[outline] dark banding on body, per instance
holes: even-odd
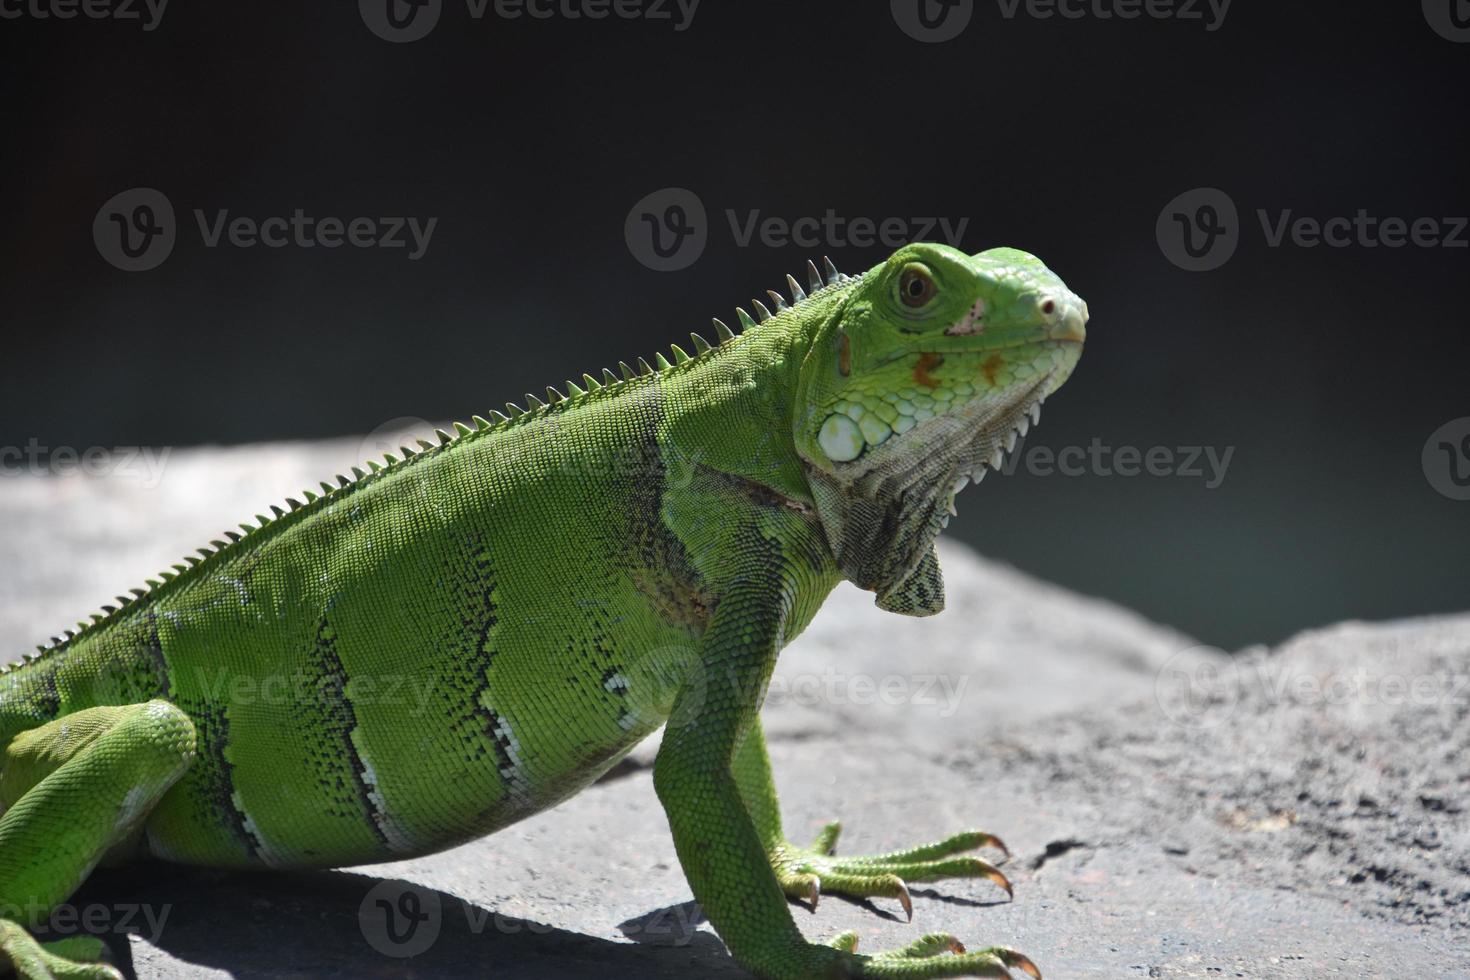
[[[349,678],[336,647],[337,633],[325,615],[319,622],[303,662],[305,696],[299,718],[299,729],[304,735],[305,761],[328,815],[334,818],[354,820],[369,826],[386,852],[392,847],[383,826],[386,816],[373,798],[374,787],[367,780],[368,769],[352,736],[359,724],[347,690]]]
[[[182,703],[178,705],[193,719],[196,731],[197,757],[190,769],[186,784],[193,789],[197,811],[210,817],[211,821],[239,845],[251,861],[261,861],[261,843],[248,827],[246,815],[237,804],[232,762],[225,756],[231,734],[227,706],[217,702],[199,702],[194,704]]]
[[[641,399],[640,411],[635,413],[641,428],[634,446],[635,463],[628,474],[618,475],[626,481],[618,488],[628,500],[628,525],[622,557],[632,582],[665,621],[699,634],[708,626],[714,599],[683,541],[667,525],[664,515],[665,491],[670,477],[659,438],[662,410],[656,392],[651,391]]]

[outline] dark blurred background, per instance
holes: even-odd
[[[953,40],[918,41],[917,3],[700,3],[694,12],[647,0],[641,17],[570,18],[597,0],[563,0],[550,19],[515,18],[448,0],[422,39],[389,43],[385,4],[170,4],[158,18],[137,0],[123,19],[37,17],[52,0],[6,0],[3,121],[0,445],[109,446],[230,443],[361,434],[394,417],[459,418],[683,339],[824,251],[849,272],[882,260],[886,244],[741,245],[726,216],[969,219],[959,243],[970,252],[1005,243],[1036,252],[1091,304],[1088,351],[1026,447],[1114,447],[1234,450],[1218,487],[1208,476],[1013,474],[964,493],[951,533],[1034,574],[1127,604],[1221,646],[1275,640],[1311,624],[1464,609],[1470,580],[1470,505],[1422,462],[1431,433],[1470,414],[1465,308],[1470,248],[1415,245],[1272,246],[1257,216],[1432,218],[1443,236],[1470,210],[1464,93],[1470,50],[1456,24],[1465,4],[1232,4],[1223,19],[1201,1],[1179,17],[1103,17],[1115,0],[1089,0],[1081,18],[1041,17],[1001,0],[925,9],[939,33],[972,16]],[[263,218],[300,210],[313,217],[437,217],[428,249],[206,246],[192,212]],[[124,272],[102,258],[92,227],[105,201],[136,186],[160,190],[177,213],[174,251],[150,271]],[[677,272],[647,268],[625,238],[625,220],[639,199],[669,186],[690,189],[708,212],[704,251]],[[1161,213],[1178,194],[1218,187],[1238,208],[1236,252],[1213,271],[1185,271],[1156,232]],[[391,0],[410,33],[435,11]],[[1179,213],[1207,219],[1188,198]]]

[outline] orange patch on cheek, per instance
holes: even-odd
[[[993,354],[981,364],[981,371],[990,385],[994,387],[996,383],[996,376],[998,371],[1003,364],[1003,360],[999,354]]]
[[[912,376],[917,383],[930,388],[936,387],[940,384],[939,380],[933,377],[929,372],[939,367],[943,362],[943,357],[937,353],[925,352],[919,358],[913,369]]]

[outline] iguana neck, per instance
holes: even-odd
[[[785,498],[807,505],[814,503],[804,464],[795,445],[794,420],[799,407],[799,377],[820,326],[838,311],[847,289],[828,289],[805,300],[798,306],[781,312],[738,338],[737,342],[697,364],[686,365],[688,372],[682,379],[670,379],[669,395],[692,399],[670,422],[668,437],[689,462],[767,487]]]

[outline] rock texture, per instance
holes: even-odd
[[[941,617],[916,621],[880,613],[864,593],[844,587],[784,655],[764,714],[790,835],[803,840],[834,815],[845,819],[843,850],[855,853],[910,844],[978,824],[1010,843],[1014,903],[987,882],[916,886],[914,923],[905,923],[895,903],[825,900],[816,914],[794,906],[796,919],[813,938],[855,927],[866,950],[902,943],[925,931],[952,930],[973,946],[1000,942],[1027,951],[1052,978],[1470,976],[1470,615],[1373,625],[1354,622],[1307,633],[1277,649],[1224,654],[1105,602],[1079,597],[951,546],[940,548],[951,604]],[[500,834],[430,858],[343,872],[257,876],[155,866],[97,873],[71,904],[142,978],[228,976],[741,977],[688,896],[647,771],[657,745],[651,742],[582,795]],[[241,519],[356,460],[358,441],[174,452],[159,478],[13,476],[0,481],[0,634],[17,654]]]

